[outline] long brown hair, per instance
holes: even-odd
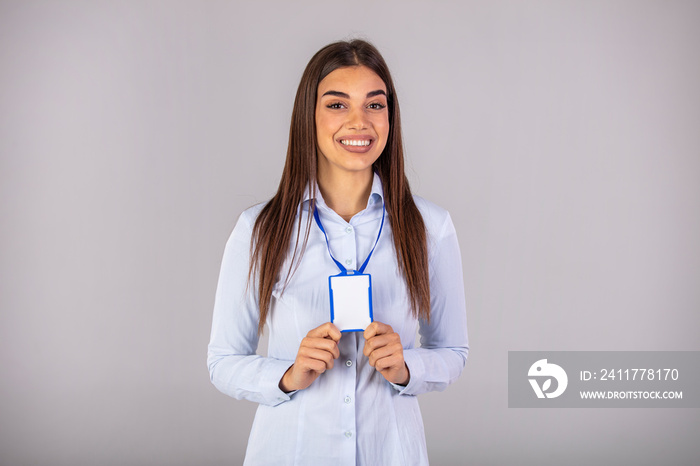
[[[317,147],[315,113],[318,84],[329,74],[339,68],[363,65],[374,71],[386,85],[390,127],[386,148],[372,166],[382,181],[388,221],[391,225],[399,269],[404,275],[413,313],[417,317],[430,320],[430,291],[426,231],[422,217],[412,197],[408,181],[405,176],[399,106],[390,72],[382,56],[372,44],[362,40],[333,42],[319,50],[309,62],[301,78],[293,108],[286,161],[277,192],[258,215],[253,229],[249,278],[258,276],[257,289],[260,314],[258,332],[262,333],[270,305],[273,287],[281,272],[282,265],[286,258],[295,226],[297,230],[297,238],[286,275],[286,284],[294,272],[294,265],[304,253],[311,225],[311,214],[304,228],[303,242],[299,243],[302,227],[300,206],[307,184],[315,196],[317,173]],[[309,213],[313,213],[314,203],[309,202]]]

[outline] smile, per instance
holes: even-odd
[[[369,146],[371,142],[371,140],[367,139],[359,139],[361,140],[353,139],[342,139],[341,138],[340,143],[347,146]]]

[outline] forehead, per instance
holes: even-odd
[[[329,90],[345,92],[351,96],[357,92],[363,96],[368,92],[376,90],[384,90],[386,93],[386,86],[382,79],[373,71],[368,67],[360,65],[360,66],[338,68],[330,73],[319,83],[318,90],[318,95],[321,96]]]

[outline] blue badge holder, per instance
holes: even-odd
[[[372,293],[371,278],[370,274],[357,273],[353,274],[342,273],[338,275],[329,276],[329,290],[331,305],[331,321],[342,332],[351,332],[364,331],[369,324],[373,322]]]
[[[348,271],[332,254],[328,237],[319,216],[318,209],[314,206],[314,218],[325,239],[329,255],[341,273],[333,276],[329,276],[329,292],[331,304],[331,320],[341,332],[349,332],[364,331],[369,324],[373,322],[372,295],[371,275],[364,273],[374,251],[381,236],[386,212],[384,202],[382,208],[382,218],[375,243],[364,262],[358,270]]]

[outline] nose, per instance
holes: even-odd
[[[345,126],[349,129],[359,130],[367,128],[369,125],[363,107],[355,107],[350,110],[348,114],[348,119]]]

